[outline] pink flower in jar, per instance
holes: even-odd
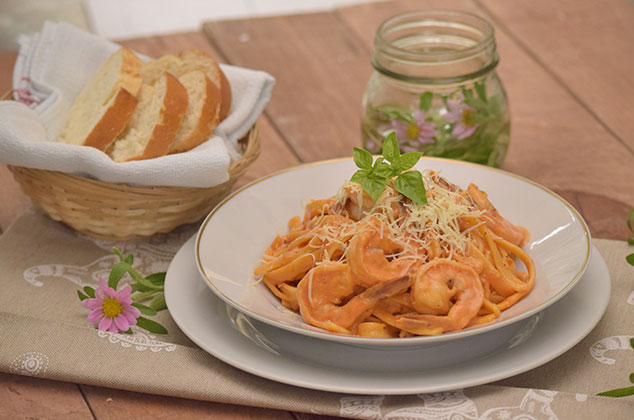
[[[451,134],[461,140],[470,136],[474,133],[478,126],[478,125],[474,120],[474,109],[464,103],[464,97],[462,93],[459,93],[457,98],[447,100],[448,110],[444,116],[447,121],[454,123],[453,129]]]
[[[438,134],[434,124],[426,121],[426,112],[423,110],[416,110],[413,114],[413,121],[410,122],[394,119],[391,122],[392,127],[395,131],[399,143],[404,142],[412,144],[414,142],[421,144],[426,144],[433,143],[434,141],[433,137]]]

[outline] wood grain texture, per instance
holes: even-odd
[[[183,49],[198,49],[208,53],[215,57],[218,62],[224,62],[223,59],[208,41],[206,37],[200,32],[184,32],[182,33],[176,33],[168,35],[129,39],[117,41],[118,43],[133,50],[135,52],[147,55],[153,58],[157,58],[166,54],[178,55]]]
[[[161,420],[181,419],[186,420],[206,420],[210,419],[219,420],[294,420],[288,412],[250,407],[231,405],[168,397],[88,386],[81,386],[95,415],[98,420],[119,420],[123,418],[127,420],[142,420],[146,419]]]
[[[303,162],[350,155],[352,146],[360,144],[361,97],[371,71],[369,63],[369,50],[349,30],[347,26],[331,13],[317,13],[304,15],[272,17],[260,19],[214,22],[205,24],[202,29],[216,44],[221,53],[233,64],[264,70],[276,77],[274,94],[265,112]]]
[[[634,119],[631,112],[634,95],[634,24],[634,3],[630,0],[539,0],[528,2],[514,2],[490,0],[479,0],[484,7],[489,10],[498,23],[514,35],[514,40],[525,48],[569,90],[583,102],[591,113],[634,153]]]
[[[507,91],[511,108],[511,144],[503,168],[527,177],[557,191],[573,191],[584,196],[592,196],[598,199],[588,200],[580,210],[589,223],[595,236],[607,238],[622,238],[623,230],[620,223],[624,223],[622,208],[634,207],[634,189],[631,182],[634,177],[634,157],[624,145],[607,130],[577,98],[569,93],[550,72],[533,59],[504,29],[496,26],[496,38],[501,59],[498,71]],[[365,44],[370,45],[374,34],[367,28],[375,28],[383,19],[400,12],[420,8],[437,6],[437,1],[409,1],[369,4],[342,9],[338,12]],[[470,0],[451,3],[455,8],[477,13],[495,21]],[[619,203],[606,208],[602,200]],[[607,209],[613,211],[608,217]]]
[[[95,419],[81,394],[77,385],[73,384],[30,377],[0,373],[0,420],[31,420],[35,419],[58,420],[90,420]]]
[[[237,182],[235,188],[239,187],[247,183],[274,172],[290,167],[299,163],[299,159],[284,141],[266,116],[261,116],[257,122],[261,140],[261,153],[258,159],[249,167],[247,171]]]
[[[12,78],[13,70],[17,56],[17,52],[12,52],[2,51],[0,54],[0,95],[4,95],[5,93],[12,89]]]

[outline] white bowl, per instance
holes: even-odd
[[[581,277],[589,262],[591,246],[590,234],[586,223],[572,206],[552,191],[530,180],[498,169],[457,161],[434,158],[421,158],[416,169],[431,169],[440,172],[447,180],[464,188],[472,181],[488,194],[490,200],[505,218],[528,229],[532,237],[524,248],[535,263],[536,274],[535,285],[530,294],[518,303],[502,313],[501,317],[493,322],[442,335],[387,339],[366,338],[334,334],[307,324],[300,315],[283,307],[279,301],[252,273],[257,266],[264,252],[277,234],[287,233],[287,223],[289,219],[304,212],[303,207],[308,200],[332,197],[357,168],[351,159],[339,159],[297,166],[260,179],[237,190],[212,210],[202,224],[197,236],[195,250],[198,270],[212,291],[221,299],[247,315],[270,325],[304,335],[367,348],[402,349],[437,345],[442,342],[459,339],[506,326],[531,316],[551,305],[568,293]]]

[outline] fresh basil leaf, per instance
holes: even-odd
[[[485,81],[481,82],[476,82],[474,86],[478,97],[482,102],[487,103],[488,101],[486,94],[486,86],[484,82]]]
[[[621,388],[620,388],[607,391],[596,394],[599,396],[618,397],[623,397],[627,396],[634,395],[634,386],[629,387]]]
[[[626,260],[630,265],[634,266],[634,253],[633,253],[626,256]]]
[[[131,267],[128,263],[124,261],[120,261],[112,266],[111,273],[110,271],[108,282],[108,286],[116,290],[118,284],[120,280]]]
[[[164,285],[166,274],[166,272],[158,272],[147,276],[146,279],[147,280],[156,285],[160,286]]]
[[[396,172],[395,167],[385,162],[380,158],[378,158],[374,168],[373,169],[373,174],[386,179],[390,178],[396,175],[399,172]]]
[[[142,314],[152,316],[156,315],[157,311],[151,307],[138,303],[134,302],[136,303],[132,303],[132,307],[133,306],[140,310]]]
[[[151,301],[149,306],[153,308],[155,311],[159,312],[159,311],[167,309],[166,302],[164,294],[158,294]]]
[[[396,166],[399,172],[403,172],[408,170],[412,168],[418,161],[423,154],[420,152],[409,152],[400,156],[400,157],[396,163]]]
[[[372,167],[373,158],[370,152],[362,148],[354,147],[353,150],[353,158],[355,163],[359,168],[364,169],[371,169]]]
[[[349,181],[356,182],[360,184],[361,184],[363,180],[364,179],[369,176],[370,172],[369,170],[364,169],[360,169],[355,172]]]
[[[77,290],[78,298],[79,296],[80,301],[82,301],[89,298],[87,297],[89,296],[84,295],[80,290]]]
[[[362,180],[361,184],[364,191],[370,196],[373,201],[376,201],[385,188],[386,182],[386,178],[372,174]]]
[[[396,136],[395,132],[392,132],[384,139],[382,147],[382,154],[385,159],[391,163],[395,163],[398,159],[400,155],[398,140]]]
[[[162,325],[156,322],[140,316],[137,320],[137,326],[146,330],[152,333],[159,334],[166,334],[169,332]]]
[[[627,225],[630,231],[632,231],[634,234],[634,225],[633,227],[634,219],[634,209],[633,207],[630,211],[630,212],[627,219]]]
[[[403,173],[397,177],[394,184],[397,191],[410,199],[415,203],[420,204],[426,204],[427,200],[426,193],[421,173],[417,171],[411,171]]]
[[[433,93],[428,91],[427,91],[420,95],[419,108],[426,111],[430,108],[433,98]]]

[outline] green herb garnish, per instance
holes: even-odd
[[[395,177],[394,186],[397,191],[418,204],[426,204],[427,200],[425,188],[421,173],[417,171],[410,171],[422,156],[421,152],[410,152],[401,154],[395,133],[391,132],[385,139],[382,146],[382,156],[374,160],[370,152],[360,147],[354,147],[354,162],[360,169],[353,174],[351,181],[361,184],[363,190],[370,196],[372,200],[376,201],[385,188],[388,180]]]

